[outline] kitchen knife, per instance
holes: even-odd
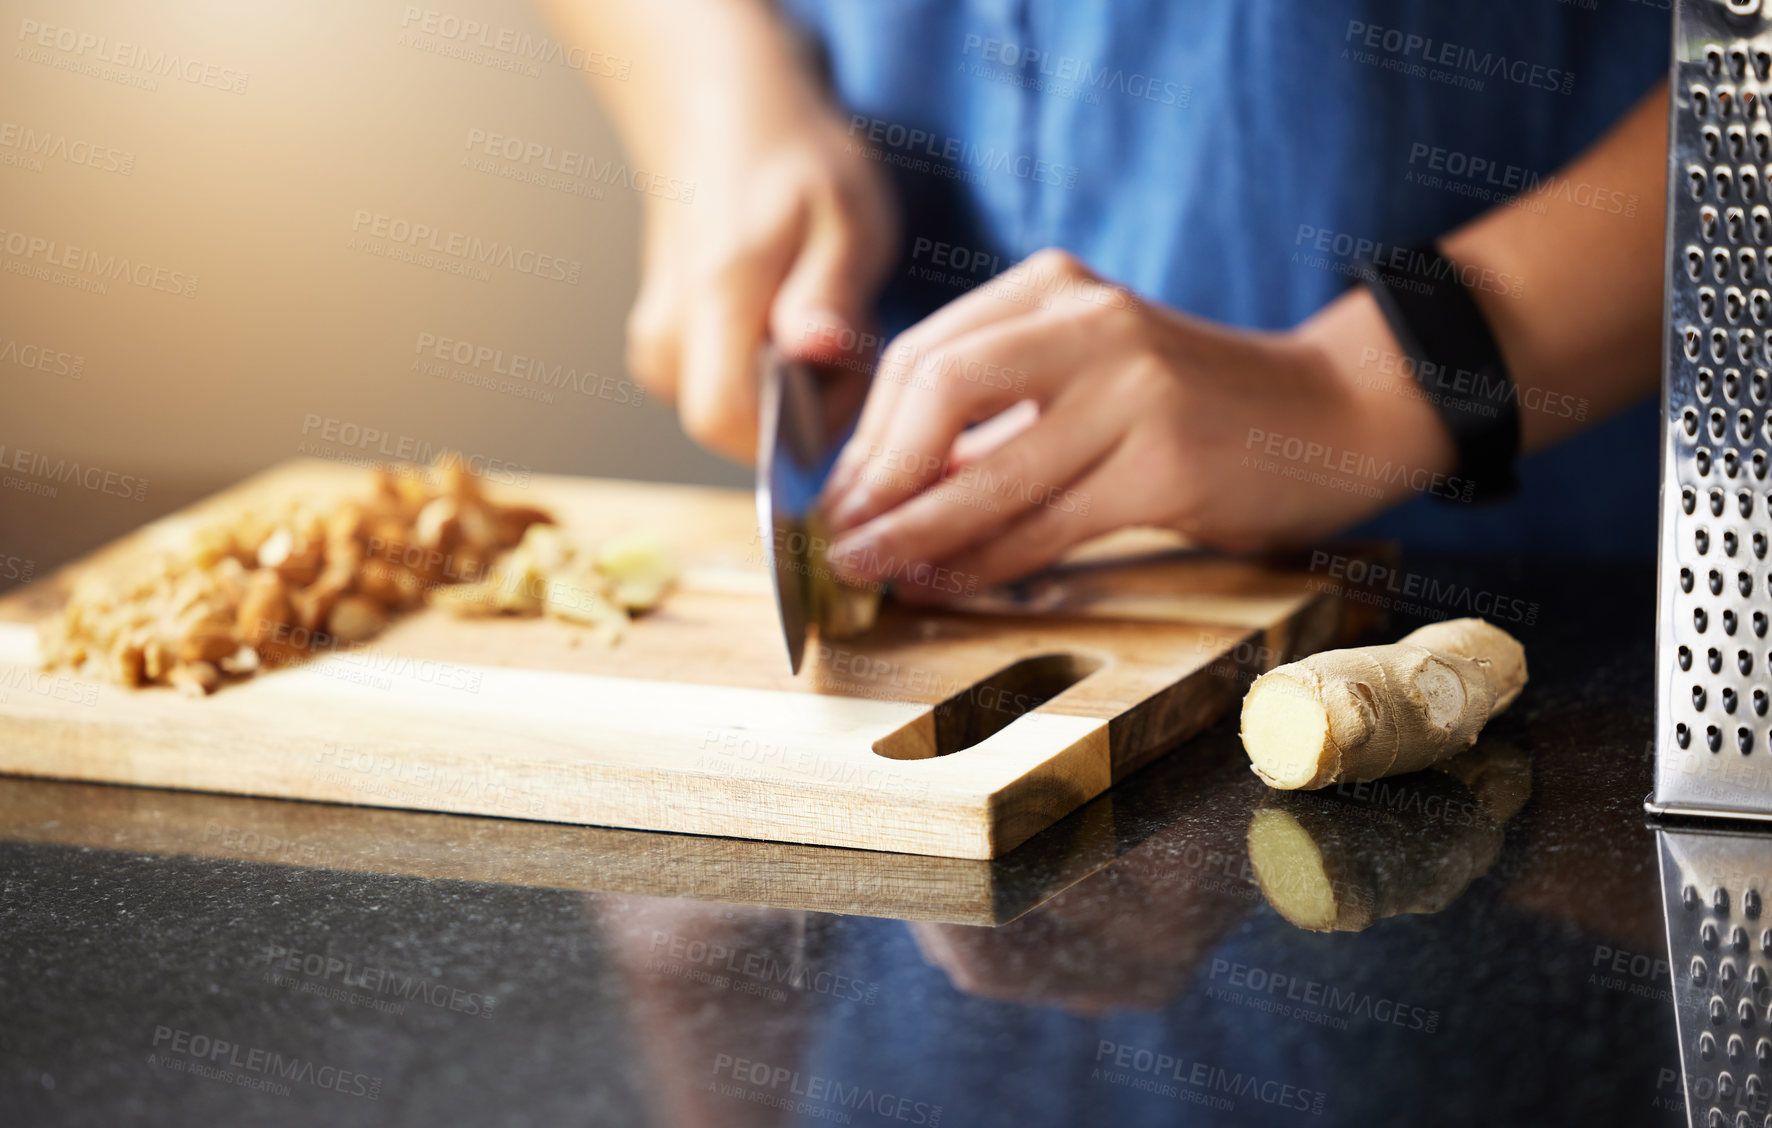
[[[823,563],[814,559],[806,522],[817,500],[831,461],[826,456],[817,377],[806,364],[785,358],[772,344],[760,352],[760,404],[756,491],[760,535],[773,581],[777,607],[792,671],[797,674],[802,662],[809,622],[811,569]]]

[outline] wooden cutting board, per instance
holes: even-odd
[[[1218,859],[1211,835],[1224,818],[1244,819],[1267,791],[1249,770],[1235,734],[1220,726],[1191,744],[1188,753],[1149,765],[1132,784],[1098,795],[1001,859],[970,859],[355,806],[0,776],[0,841],[312,869],[705,901],[737,905],[983,926],[1007,924],[1152,843],[1203,842],[1190,856]],[[1185,879],[1214,880],[1216,867],[1205,863]]]
[[[613,648],[579,627],[549,619],[464,620],[430,609],[400,620],[370,645],[250,679],[204,700],[86,683],[36,669],[36,624],[59,608],[82,567],[182,538],[190,527],[293,495],[342,497],[367,491],[367,472],[322,461],[287,462],[0,599],[0,773],[979,858],[1002,854],[1212,722],[1237,701],[1254,672],[1334,643],[1360,624],[1357,609],[1323,592],[1323,575],[1184,553],[1076,572],[1061,614],[927,610],[889,605],[866,638],[811,646],[800,676],[789,675],[748,492],[540,476],[505,496],[550,508],[565,527],[592,537],[647,531],[671,544],[684,568],[681,584]]]

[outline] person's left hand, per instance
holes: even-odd
[[[897,581],[901,593],[918,597],[910,578],[932,565],[979,588],[1032,572],[1088,538],[1128,525],[1169,527],[1205,545],[1238,552],[1303,543],[1345,527],[1419,492],[1456,492],[1459,483],[1442,472],[1453,463],[1451,438],[1405,377],[1359,366],[1361,359],[1396,347],[1368,293],[1352,291],[1306,325],[1284,334],[1229,330],[1147,303],[1096,276],[1065,251],[1046,250],[940,310],[899,337],[886,352],[857,429],[835,466],[821,509],[835,538],[828,555],[834,568],[855,582]]]

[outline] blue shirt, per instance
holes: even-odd
[[[1304,320],[1354,283],[1378,256],[1445,233],[1555,172],[1593,142],[1667,72],[1670,22],[1665,0],[1018,0],[789,0],[788,8],[826,51],[833,86],[850,119],[850,138],[891,168],[906,215],[904,255],[882,301],[886,328],[898,330],[1041,247],[1059,246],[1154,301],[1232,326],[1280,330]],[[1519,498],[1481,507],[1423,498],[1405,504],[1361,532],[1402,538],[1410,547],[1646,556],[1653,553],[1657,476],[1656,407],[1647,403],[1523,464]],[[1611,185],[1568,185],[1586,205],[1620,213],[1642,204]],[[1522,281],[1521,300],[1555,302],[1555,294],[1532,294]],[[1575,404],[1523,408],[1574,411]]]

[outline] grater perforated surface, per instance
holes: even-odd
[[[1682,1056],[1682,1080],[1690,1125],[1764,1128],[1772,1119],[1772,921],[1763,899],[1772,889],[1772,836],[1691,830],[1663,830],[1659,832],[1664,906],[1667,920],[1670,974]]]
[[[1656,779],[1649,809],[1662,813],[1772,818],[1772,559],[1767,558],[1772,524],[1772,404],[1768,398],[1768,369],[1772,367],[1772,291],[1766,273],[1772,242],[1772,128],[1765,99],[1772,96],[1772,23],[1759,0],[1680,0],[1676,11],[1672,71],[1660,550]]]

